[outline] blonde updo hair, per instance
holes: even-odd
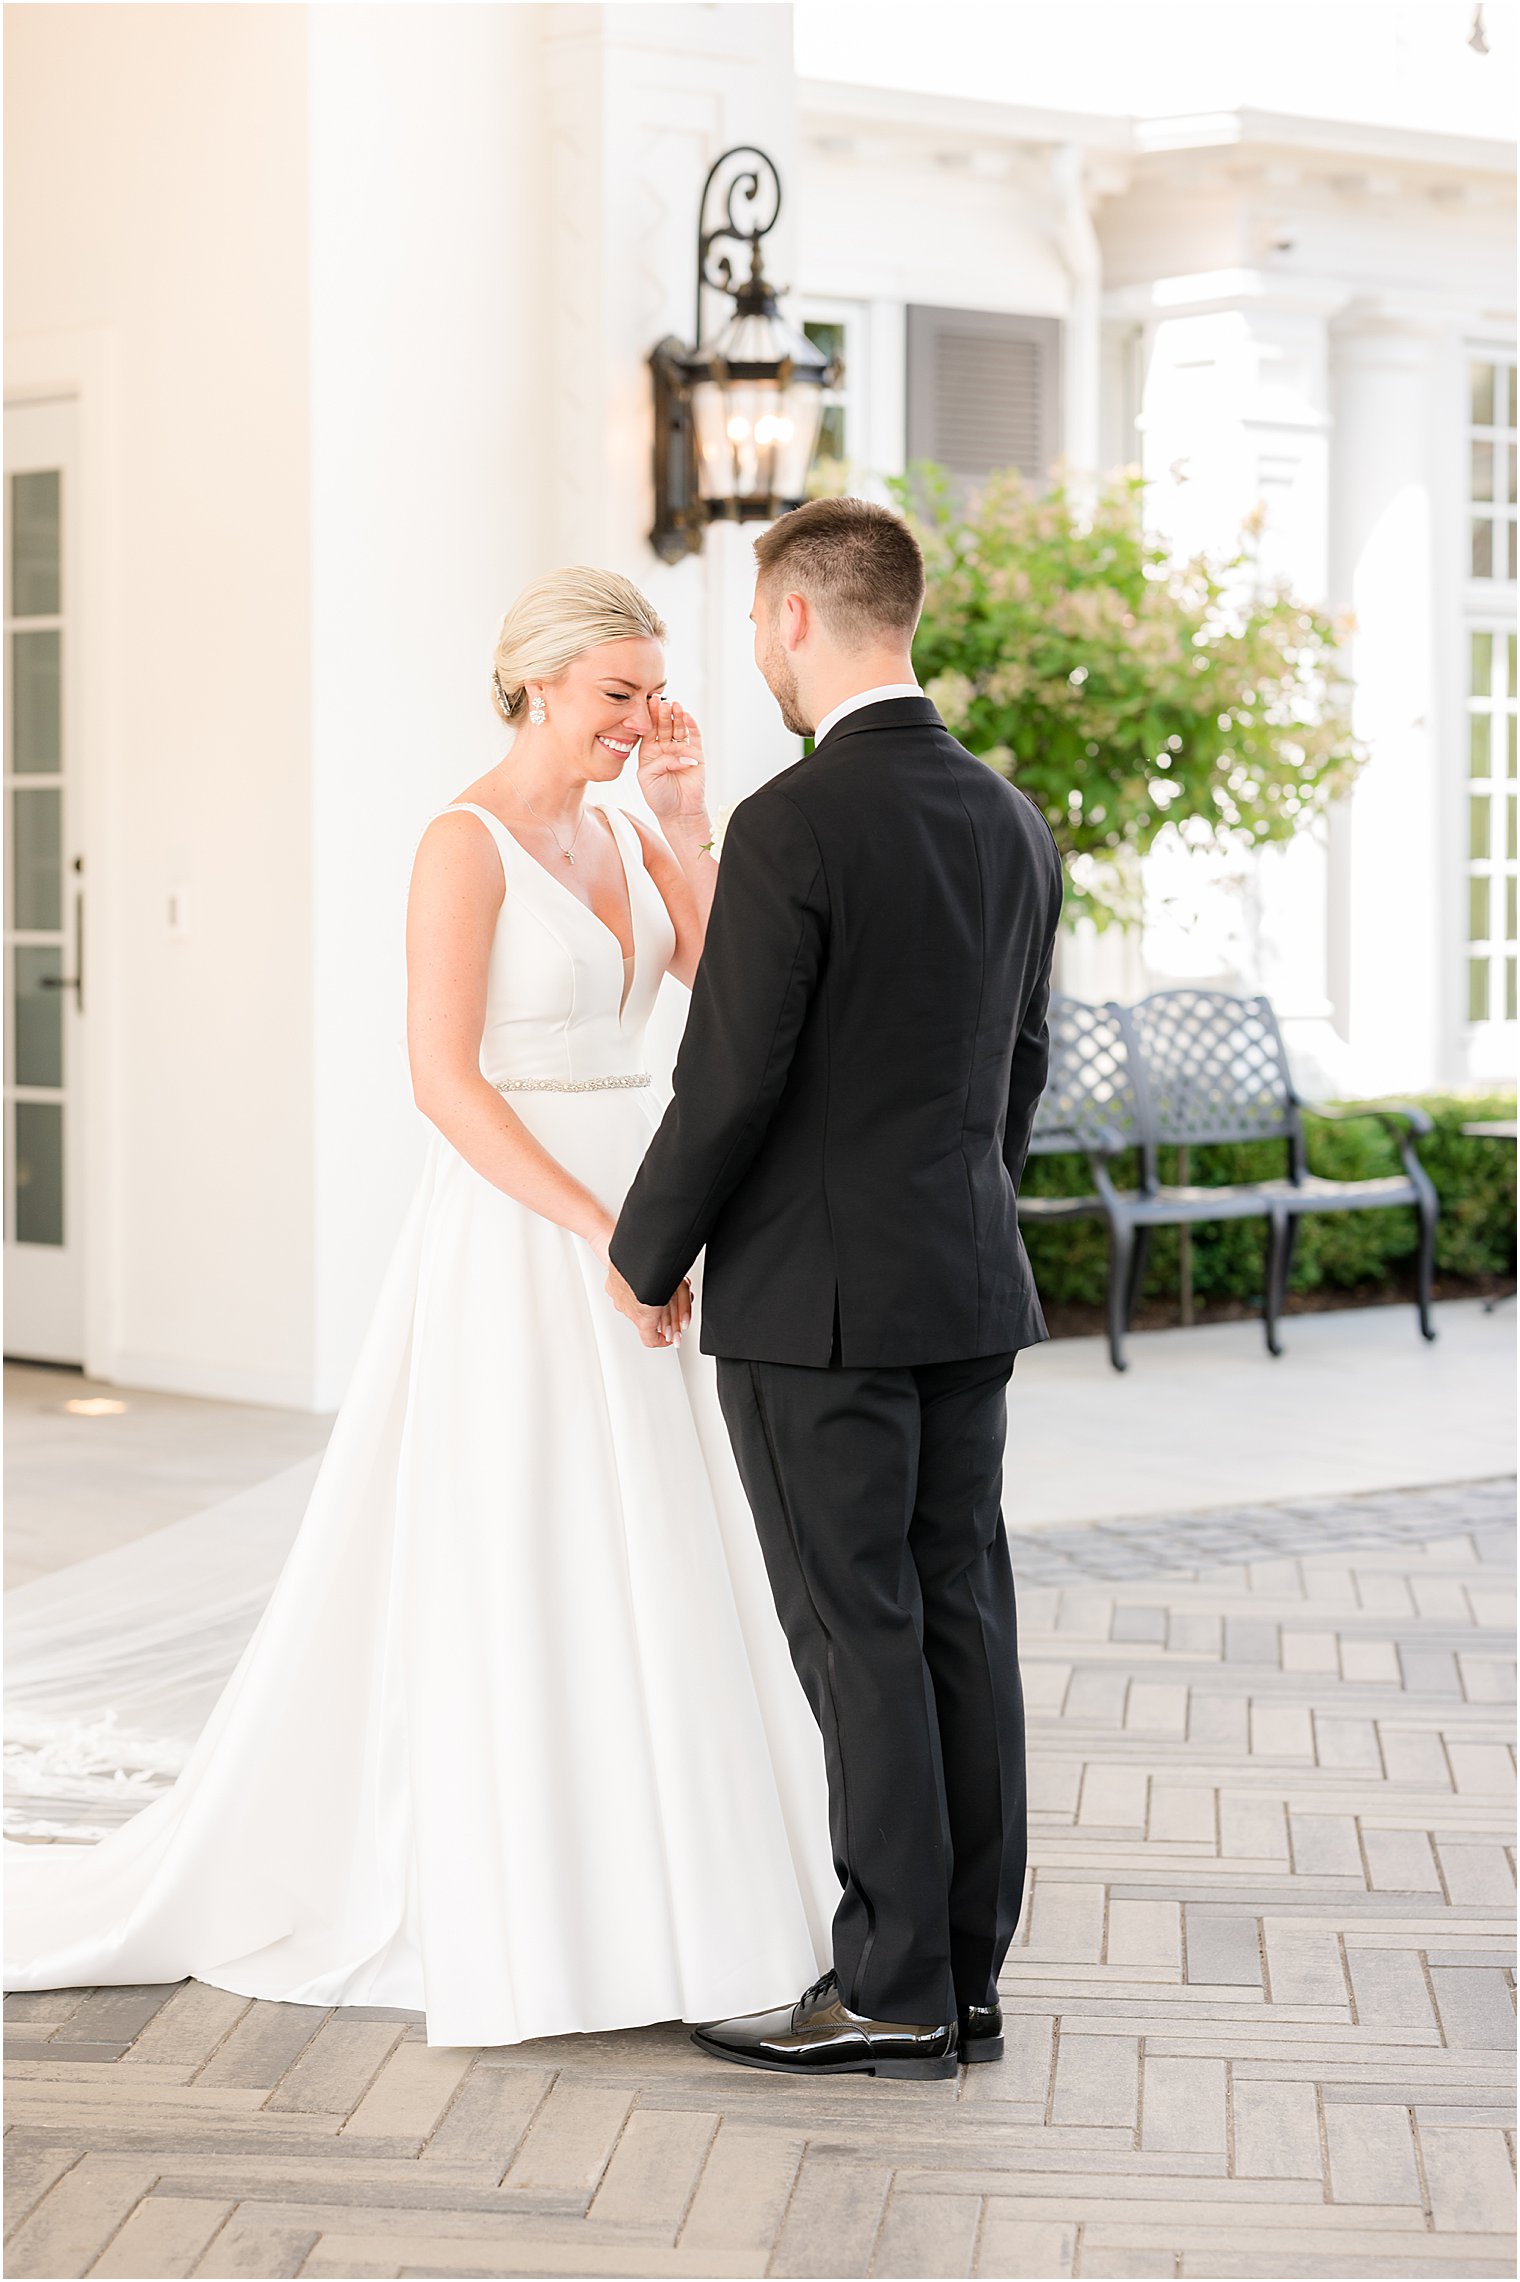
[[[551,572],[525,586],[504,617],[495,650],[491,697],[498,713],[509,725],[519,723],[525,710],[527,681],[552,681],[582,653],[604,643],[637,638],[666,639],[667,627],[646,597],[626,578],[615,572],[584,566],[572,566]]]

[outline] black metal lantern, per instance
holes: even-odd
[[[708,521],[770,520],[802,502],[822,420],[823,393],[843,371],[783,315],[763,270],[760,241],[774,227],[782,204],[779,176],[768,156],[752,146],[738,146],[722,154],[709,171],[700,200],[694,349],[669,336],[651,353],[655,396],[655,523],[650,542],[666,562],[700,551]],[[736,307],[715,338],[700,337],[703,285],[730,294]],[[736,285],[731,259],[724,253],[709,267],[712,246],[725,239],[750,246],[750,273]],[[735,160],[751,161],[728,181],[720,222],[707,226],[708,197],[722,170]]]

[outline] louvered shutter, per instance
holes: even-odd
[[[932,459],[963,479],[977,479],[999,469],[1017,468],[1033,481],[1042,481],[1059,452],[1060,325],[1057,319],[1003,313],[911,306],[907,310],[907,443],[909,460]]]

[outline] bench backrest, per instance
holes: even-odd
[[[1294,1091],[1280,1031],[1269,999],[1200,989],[1175,989],[1152,994],[1124,1011],[1124,1022],[1131,1040],[1145,1135],[1151,1144],[1211,1143],[1294,1136],[1299,1124]]]
[[[1130,1044],[1125,1032],[1122,1009],[1113,1003],[1093,1004],[1054,993],[1049,1004],[1050,1064],[1046,1087],[1038,1105],[1029,1154],[1080,1152],[1111,1135],[1125,1142],[1140,1141],[1140,1103],[1130,1067]]]
[[[1082,1152],[1099,1143],[1133,1144],[1142,1151],[1142,1186],[1155,1185],[1157,1146],[1287,1137],[1297,1153],[1302,1149],[1301,1122],[1280,1030],[1268,999],[1191,988],[1154,993],[1127,1009],[1113,1002],[1095,1004],[1053,993],[1049,1008],[1050,1068],[1030,1142],[1030,1155]]]

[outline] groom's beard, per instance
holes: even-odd
[[[783,648],[777,643],[768,648],[762,662],[762,671],[769,687],[778,704],[784,725],[792,734],[802,737],[812,736],[814,725],[802,713],[795,672]]]

